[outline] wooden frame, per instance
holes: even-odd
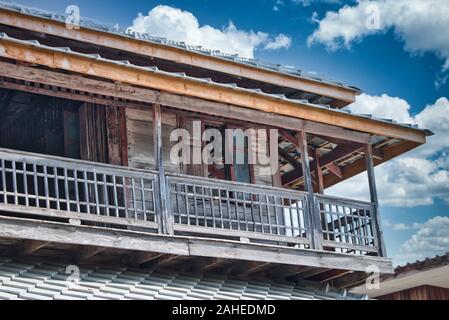
[[[378,267],[381,273],[393,273],[392,261],[386,258],[329,252],[320,252],[312,250],[258,244],[244,243],[236,241],[194,238],[182,236],[170,236],[123,230],[111,230],[98,227],[76,226],[60,223],[0,216],[0,238],[33,240],[72,245],[86,245],[121,250],[130,250],[140,252],[150,252],[185,256],[256,261],[295,266],[305,266],[346,270],[365,272],[367,267],[374,265]]]
[[[0,86],[9,89],[26,91],[75,100],[131,108],[147,108],[149,103],[159,103],[163,105],[179,109],[180,114],[188,112],[197,112],[209,116],[221,117],[245,123],[250,122],[257,125],[261,124],[270,127],[277,127],[294,130],[300,129],[307,132],[361,143],[368,143],[372,140],[369,134],[342,128],[337,126],[310,121],[256,110],[250,110],[225,103],[216,102],[190,97],[161,92],[148,88],[143,88],[120,83],[110,83],[106,81],[95,80],[72,74],[67,74],[8,63],[0,61],[0,75],[8,78],[0,80]]]
[[[241,106],[247,108],[328,124],[336,125],[340,127],[373,134],[407,140],[423,144],[426,140],[426,135],[423,131],[365,118],[323,108],[316,107],[287,100],[281,100],[271,96],[262,95],[248,90],[236,90],[232,88],[166,73],[158,73],[142,67],[120,64],[105,60],[100,60],[90,56],[52,49],[47,47],[38,47],[26,42],[4,38],[0,42],[0,55],[8,58],[84,74],[156,89],[178,94]]]
[[[70,30],[61,22],[16,12],[0,8],[0,23],[15,27],[19,26],[24,29],[88,43],[97,46],[98,45],[151,57],[157,58],[225,73],[240,77],[266,82],[279,86],[288,87],[340,100],[345,105],[354,102],[358,90],[311,79],[300,77],[224,59],[178,48],[172,46],[144,41],[133,38],[85,28]]]

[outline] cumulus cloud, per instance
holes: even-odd
[[[399,223],[392,223],[388,220],[383,220],[383,225],[384,225],[389,228],[390,228],[395,231],[405,231],[413,229],[416,229],[420,227],[420,224],[416,223],[411,224]]]
[[[283,34],[279,34],[273,41],[269,42],[265,45],[264,49],[269,50],[277,50],[283,48],[289,48],[291,45],[291,38]]]
[[[398,264],[404,264],[408,262],[413,262],[417,260],[421,260],[427,257],[444,254],[449,251],[449,217],[440,216],[436,216],[423,223],[416,226],[417,231],[407,240],[402,244],[394,260]]]
[[[403,42],[406,50],[414,53],[433,52],[445,61],[441,69],[445,70],[449,69],[449,20],[449,0],[379,0],[367,1],[359,0],[354,6],[345,5],[336,12],[332,11],[327,12],[323,19],[319,21],[318,27],[308,39],[308,44],[319,43],[325,44],[328,48],[333,50],[343,47],[350,47],[352,43],[359,41],[364,37],[374,34],[385,32],[389,29],[393,29],[395,33]]]
[[[372,114],[377,117],[393,119],[400,122],[417,123],[420,127],[434,131],[435,135],[428,138],[427,144],[375,168],[376,180],[381,204],[400,207],[409,207],[432,204],[436,198],[449,202],[449,139],[445,138],[449,136],[449,99],[442,97],[433,104],[426,106],[421,112],[414,116],[410,115],[410,106],[405,100],[385,95],[379,96],[372,96],[364,94],[357,97],[356,102],[348,107],[355,113],[362,114]],[[328,193],[345,197],[367,200],[369,195],[367,177],[364,173],[338,184],[327,190]]]
[[[191,45],[195,45],[202,46],[208,49],[219,50],[226,53],[238,54],[244,57],[253,58],[255,49],[261,49],[274,50],[284,48],[288,48],[291,44],[291,39],[287,36],[282,34],[272,37],[268,33],[240,30],[231,22],[225,27],[220,30],[209,25],[200,25],[199,21],[192,13],[168,6],[162,5],[158,5],[150,11],[147,15],[139,14],[134,20],[131,29],[137,32],[163,37],[175,41],[185,42]]]

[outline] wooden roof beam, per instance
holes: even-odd
[[[216,102],[192,97],[182,96],[165,92],[160,92],[154,89],[138,87],[119,82],[113,83],[91,79],[77,75],[60,73],[46,70],[15,65],[0,61],[0,76],[21,80],[36,84],[42,84],[67,90],[56,90],[46,89],[41,86],[28,87],[17,83],[2,81],[0,85],[6,88],[31,92],[64,98],[107,105],[112,104],[109,100],[95,96],[96,95],[131,100],[126,102],[115,101],[114,105],[122,107],[144,107],[135,102],[142,102],[146,105],[159,102],[163,105],[185,110],[185,112],[197,112],[208,115],[234,119],[245,122],[251,121],[256,125],[265,125],[269,127],[279,127],[294,130],[301,129],[309,133],[330,136],[345,140],[350,140],[361,143],[368,143],[372,140],[369,134],[350,130],[336,126],[286,116],[273,113],[268,113],[258,110],[253,110],[224,103]],[[79,91],[80,95],[73,92]]]
[[[93,57],[44,47],[38,47],[31,43],[3,37],[0,43],[0,56],[42,65],[49,67],[109,79],[164,91],[179,95],[183,95],[240,106],[245,108],[283,115],[316,122],[328,124],[352,130],[378,135],[398,138],[423,144],[426,140],[426,135],[424,131],[357,116],[324,108],[319,108],[305,104],[284,100],[250,91],[232,88],[166,73],[158,73],[144,68],[120,64],[110,61],[97,59]]]
[[[263,68],[190,51],[168,45],[160,44],[106,32],[86,28],[74,29],[68,29],[64,22],[56,21],[41,17],[33,16],[0,8],[0,24],[11,26],[68,39],[128,52],[175,62],[224,73],[238,77],[245,78],[308,92],[338,100],[337,104],[341,107],[355,101],[355,97],[359,92],[358,90],[312,79],[300,77]]]

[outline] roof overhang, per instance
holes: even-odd
[[[124,62],[105,59],[97,55],[89,55],[78,53],[62,48],[56,48],[45,46],[33,41],[24,41],[2,36],[0,42],[0,56],[56,69],[60,69],[82,74],[154,89],[175,94],[194,97],[212,101],[220,102],[251,109],[332,125],[356,131],[399,139],[418,144],[425,144],[428,132],[414,128],[351,114],[338,110],[322,107],[296,100],[292,100],[267,94],[253,90],[220,84],[204,79],[193,78],[183,75],[166,72],[149,67],[141,67]]]
[[[1,7],[0,12],[0,24],[16,27],[36,32],[57,36],[62,38],[84,42],[97,46],[102,46],[132,53],[139,53],[140,55],[167,60],[182,64],[203,68],[236,76],[312,93],[341,101],[343,106],[355,101],[356,95],[360,93],[359,89],[330,82],[322,81],[311,78],[277,71],[262,67],[210,55],[184,49],[166,44],[153,42],[136,38],[125,34],[120,34],[84,27],[68,29],[64,22],[43,17],[24,13]]]

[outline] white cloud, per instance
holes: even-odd
[[[168,6],[159,5],[154,8],[146,15],[139,14],[134,20],[131,27],[134,31],[162,37],[175,41],[185,42],[191,45],[197,45],[202,46],[208,49],[219,50],[226,53],[238,54],[244,57],[253,58],[255,49],[268,49],[272,50],[284,48],[288,48],[291,43],[291,39],[285,35],[281,34],[273,38],[268,34],[264,32],[257,32],[240,30],[231,22],[225,27],[220,30],[209,25],[200,25],[199,21],[192,13]]]
[[[291,45],[291,38],[283,34],[279,34],[274,40],[270,42],[265,45],[264,49],[269,50],[275,50],[283,48],[287,48],[288,49]]]
[[[409,225],[404,223],[392,223],[388,220],[387,219],[383,220],[383,225],[395,231],[405,231],[418,228],[419,226],[420,225],[416,223],[416,224]]]
[[[385,94],[381,96],[371,96],[366,94],[362,94],[357,97],[356,102],[351,105],[350,109],[353,113],[360,114],[371,114],[376,115],[376,117],[387,119],[393,119],[401,123],[413,123],[414,121],[410,115],[410,106],[407,101],[397,97],[391,97]]]
[[[319,23],[318,27],[308,39],[309,45],[316,43],[323,43],[330,49],[334,50],[341,47],[350,47],[352,43],[359,41],[365,36],[385,32],[391,28],[404,43],[405,50],[416,53],[433,52],[444,60],[443,70],[447,70],[449,66],[449,18],[449,1],[445,0],[375,0],[371,1],[359,1],[353,6],[346,5],[337,12],[329,11]],[[379,28],[371,28],[377,24],[370,23],[378,17]]]
[[[394,259],[397,264],[404,264],[408,262],[412,262],[434,256],[444,254],[449,251],[449,217],[436,216],[421,224],[416,227],[417,231],[406,241],[402,244],[397,255],[396,255]]]
[[[376,167],[376,180],[381,204],[400,207],[409,207],[432,204],[436,198],[449,202],[449,138],[449,101],[446,97],[438,99],[434,104],[426,106],[421,112],[414,116],[410,115],[410,106],[405,100],[384,95],[375,97],[364,94],[357,97],[356,102],[348,107],[355,113],[372,114],[378,117],[389,118],[402,122],[416,123],[422,128],[430,129],[436,134],[428,138],[428,142],[424,145],[395,159]],[[369,194],[368,190],[367,175],[363,173],[334,186],[327,190],[328,193],[344,197],[367,200]]]

